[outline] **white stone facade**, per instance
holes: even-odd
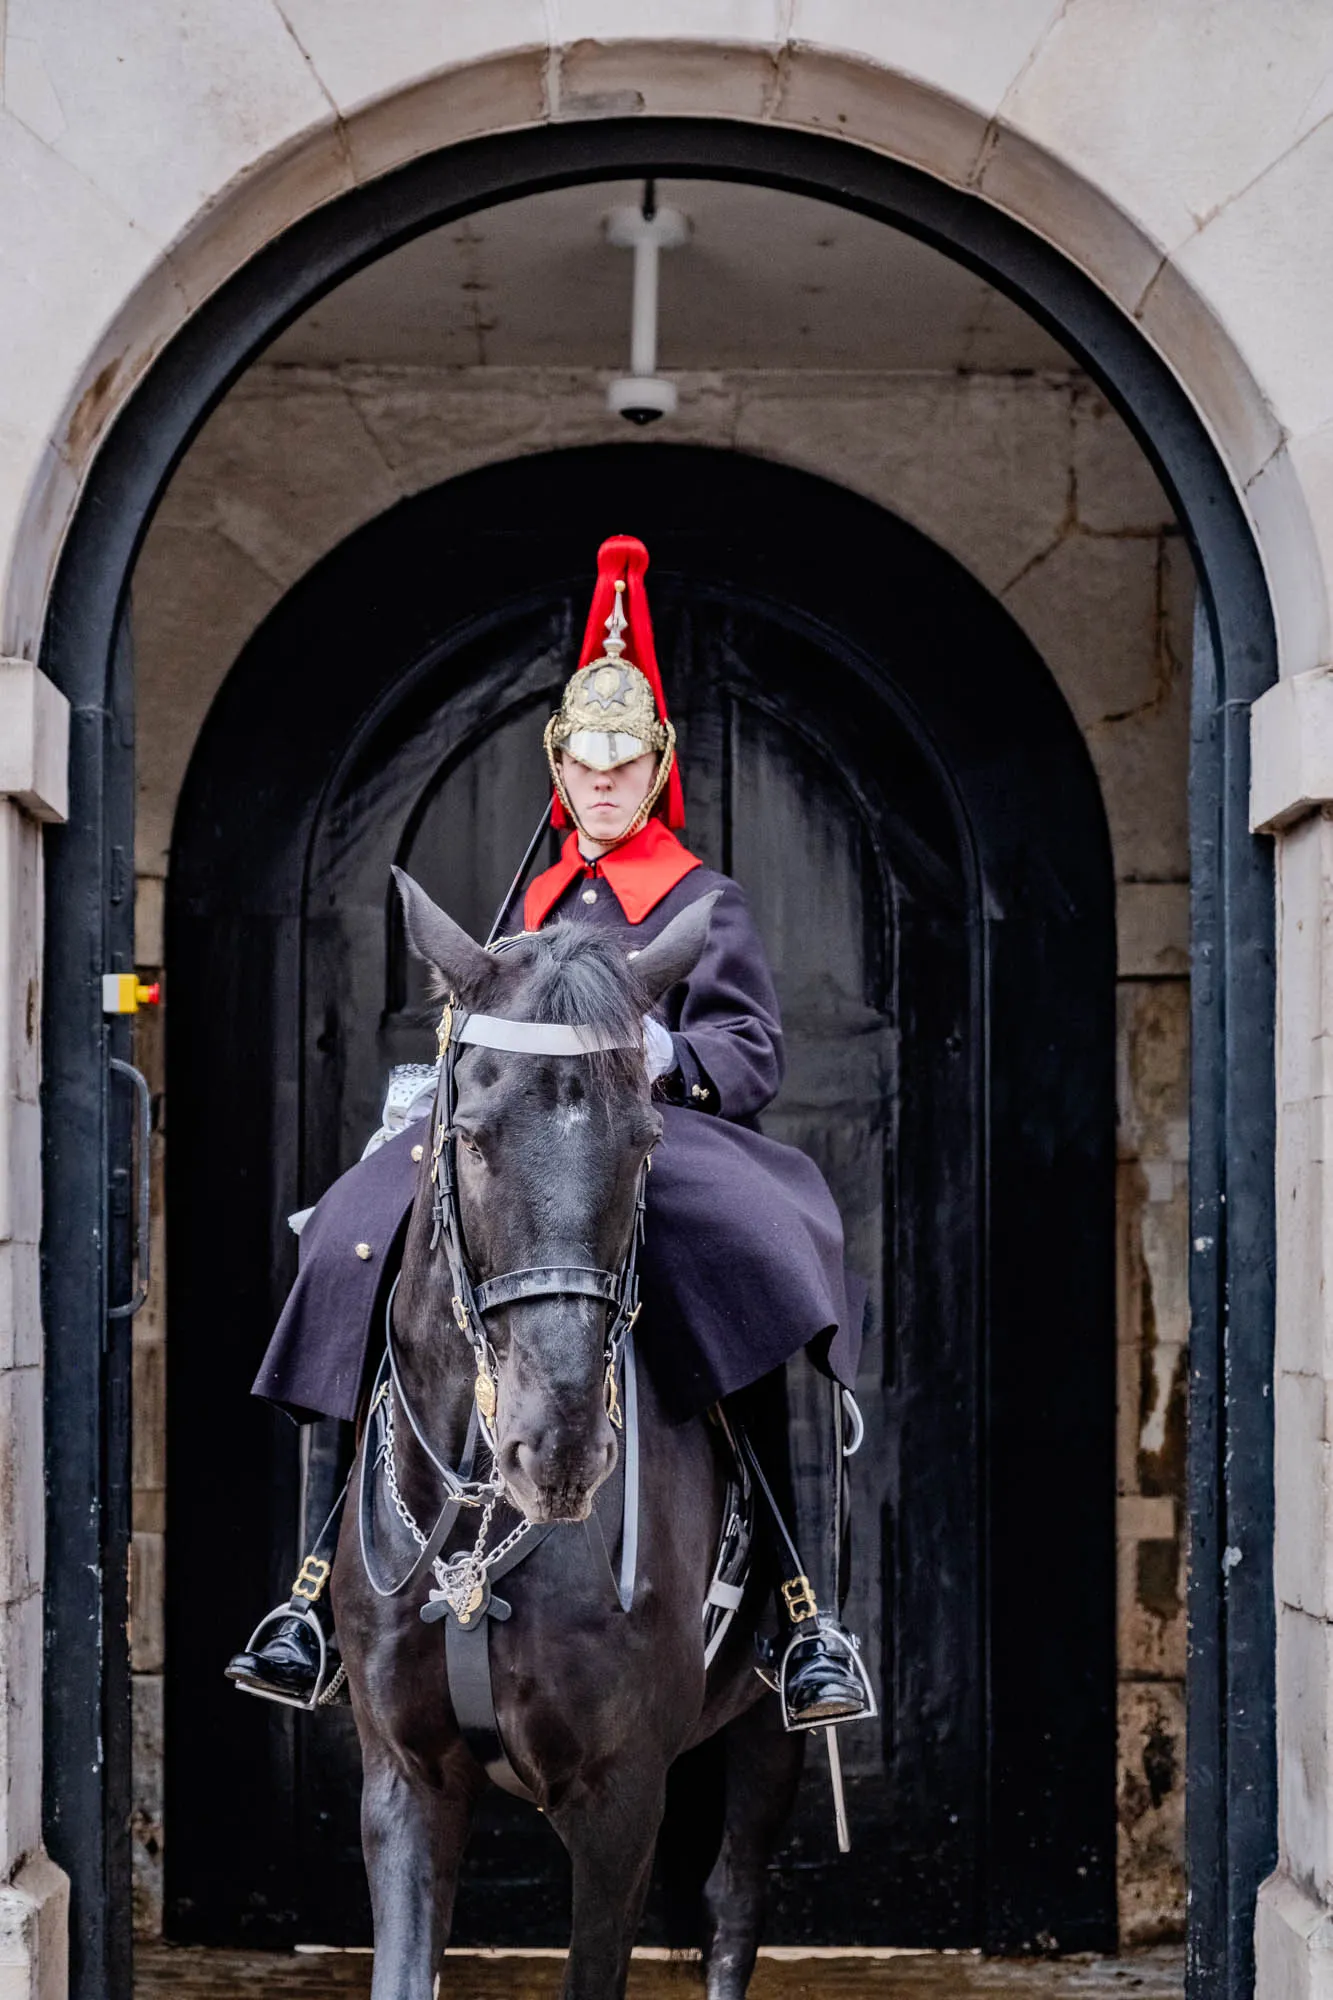
[[[203,299],[287,224],[332,197],[426,151],[480,134],[608,116],[709,115],[835,135],[977,192],[1060,249],[1141,327],[1189,393],[1244,498],[1273,594],[1284,685],[1262,703],[1256,736],[1255,823],[1277,830],[1280,860],[1278,1462],[1280,1869],[1260,1898],[1259,1985],[1265,1995],[1324,1992],[1333,1974],[1333,1847],[1329,1761],[1333,1617],[1327,1571],[1330,1346],[1325,1178],[1326,947],[1333,893],[1326,820],[1333,576],[1333,373],[1326,365],[1333,290],[1333,13],[1311,1],[959,0],[929,9],[898,0],[654,0],[627,14],[598,0],[493,0],[484,8],[350,0],[123,1],[7,0],[0,93],[0,512],[0,650],[12,690],[37,658],[53,569],[92,458],[134,384]],[[0,1049],[0,1442],[5,1555],[0,1563],[0,1995],[61,1991],[60,1883],[40,1853],[40,1329],[36,1280],[41,819],[64,809],[49,763],[60,707],[33,681],[0,702]],[[1162,866],[1150,897],[1127,894],[1121,938],[1148,953],[1178,951],[1179,875]],[[1165,1089],[1135,1132],[1163,1165],[1143,1168],[1149,1204],[1176,1200],[1180,1106]],[[1122,1043],[1150,1057],[1159,1028],[1133,996]],[[178,774],[194,723],[173,745],[164,715],[163,763]],[[1135,1540],[1161,1541],[1162,1519],[1136,1515]],[[1032,625],[1057,672],[1060,637]],[[1049,575],[1071,557],[1062,542],[1044,558]],[[1026,616],[1016,570],[1007,593],[1020,619]]]

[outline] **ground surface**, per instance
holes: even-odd
[[[969,1953],[820,1954],[771,1953],[764,1956],[751,1985],[751,2000],[852,2000],[852,1996],[873,1995],[888,2000],[1094,2000],[1179,2000],[1183,1990],[1183,1955],[1175,1949],[1153,1949],[1112,1959],[1080,1957],[1057,1960],[996,1960]],[[136,2000],[304,2000],[359,2000],[370,1991],[371,1958],[368,1953],[314,1951],[254,1954],[142,1945],[136,1953]],[[556,2000],[564,1955],[459,1952],[449,1956],[440,2000]],[[666,1961],[660,1953],[637,1955],[629,1986],[631,2000],[702,1993],[697,1964]]]

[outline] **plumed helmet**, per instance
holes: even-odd
[[[658,757],[658,768],[647,798],[620,839],[627,839],[644,825],[665,790],[668,823],[673,829],[684,825],[684,800],[675,759],[675,733],[667,714],[644,585],[649,553],[635,537],[614,536],[603,543],[598,554],[598,576],[577,671],[566,685],[559,710],[549,720],[544,737],[554,788],[552,822],[566,827],[576,819],[560,775],[557,753],[562,750],[594,769],[608,771],[652,751]]]

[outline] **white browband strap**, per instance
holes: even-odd
[[[613,1032],[580,1025],[526,1022],[472,1013],[455,1032],[456,1041],[505,1052],[560,1055],[581,1055],[612,1050],[633,1048],[642,1051],[642,1037],[629,1043]]]

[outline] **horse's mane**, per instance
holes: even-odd
[[[562,921],[522,938],[525,1011],[532,1020],[594,1027],[614,1033],[626,1046],[592,1056],[593,1072],[605,1086],[633,1080],[641,1069],[643,1001],[622,941],[591,927]]]

